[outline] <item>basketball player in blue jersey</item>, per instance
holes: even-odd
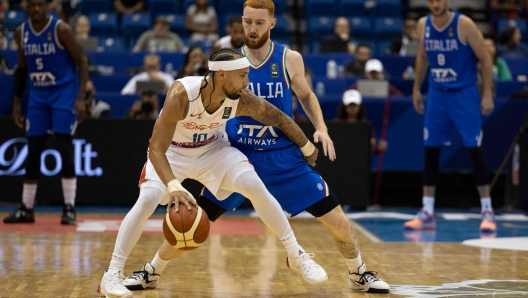
[[[480,146],[482,137],[481,126],[481,114],[486,115],[490,114],[494,108],[492,97],[492,63],[486,48],[482,34],[471,19],[449,10],[447,0],[428,0],[431,14],[419,20],[418,31],[421,41],[419,52],[416,61],[416,74],[413,91],[413,104],[417,112],[421,114],[425,113],[424,141],[425,149],[423,198],[423,207],[415,219],[405,223],[404,228],[414,230],[435,229],[434,204],[435,190],[439,174],[439,159],[441,146],[449,142],[452,130],[456,128],[460,134],[473,164],[474,176],[481,199],[482,217],[480,232],[496,232],[493,210],[491,204],[488,169]],[[428,98],[426,109],[421,98],[420,88],[428,66],[430,67]],[[482,63],[482,76],[484,80],[484,91],[481,100],[477,87],[477,62]]]
[[[34,223],[33,209],[40,170],[41,157],[47,137],[51,134],[55,136],[62,161],[62,186],[65,203],[61,220],[61,224],[76,224],[76,215],[74,206],[77,184],[74,166],[74,152],[72,137],[77,124],[83,120],[85,112],[84,94],[88,73],[87,60],[72,31],[71,27],[54,16],[46,16],[47,0],[28,0],[27,7],[29,19],[16,29],[15,40],[18,47],[18,64],[14,76],[14,89],[13,116],[15,124],[23,130],[25,124],[28,147],[28,154],[21,206],[16,212],[4,219],[4,223]],[[30,84],[31,84],[27,114],[23,115],[20,101],[29,72]]]
[[[389,285],[380,279],[372,272],[367,270],[361,259],[356,233],[325,181],[305,162],[300,151],[278,128],[265,125],[248,117],[238,117],[227,122],[226,129],[231,145],[243,152],[253,164],[257,173],[269,190],[285,210],[293,216],[305,210],[313,215],[332,232],[336,246],[345,259],[349,274],[349,285],[352,290],[385,293],[389,292]],[[242,19],[245,33],[245,44],[240,51],[250,60],[249,87],[256,95],[266,99],[292,118],[292,89],[297,94],[305,110],[315,127],[314,142],[321,142],[325,154],[331,161],[335,159],[334,147],[327,131],[317,97],[310,89],[304,75],[304,66],[302,57],[298,52],[287,50],[284,46],[273,43],[270,39],[270,30],[275,26],[274,5],[271,0],[247,0],[244,5],[243,15]],[[173,248],[165,241],[152,262],[146,264],[141,271],[136,272],[125,280],[124,284],[131,290],[156,288],[160,274],[170,260],[184,252]],[[227,211],[234,210],[246,199],[242,196],[236,193],[220,202],[206,189],[197,201],[213,222]]]

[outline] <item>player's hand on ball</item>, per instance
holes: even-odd
[[[191,210],[191,205],[195,206],[197,209],[198,207],[196,200],[188,193],[184,191],[174,191],[170,193],[170,201],[168,205],[167,206],[167,212],[171,207],[174,203],[176,212],[179,212],[179,207],[180,203],[184,204],[187,208],[189,210]]]
[[[308,163],[310,166],[314,167],[316,166],[316,162],[318,154],[318,150],[317,148],[313,148],[315,149],[313,153],[309,156],[304,156],[304,158]]]
[[[335,150],[333,142],[327,132],[318,130],[314,133],[314,143],[318,143],[321,142],[323,147],[324,155],[329,157],[328,158],[333,162],[336,158]]]
[[[424,106],[422,96],[420,91],[418,90],[413,90],[413,105],[418,114],[423,114],[424,112]]]

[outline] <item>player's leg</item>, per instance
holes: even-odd
[[[470,87],[462,90],[455,96],[456,101],[452,108],[451,114],[454,124],[461,135],[465,146],[472,162],[474,177],[481,200],[481,214],[482,220],[480,228],[481,232],[496,232],[496,226],[494,218],[494,213],[492,208],[489,185],[489,172],[482,150],[480,146],[482,138],[481,121],[480,98],[477,87]]]
[[[63,210],[61,220],[61,224],[76,224],[75,198],[76,196],[77,181],[75,173],[74,158],[74,147],[72,142],[72,138],[76,125],[76,114],[72,114],[71,109],[52,109],[52,129],[56,138],[58,150],[61,156],[62,162],[61,178],[64,201]]]
[[[44,150],[45,143],[48,136],[48,131],[51,127],[51,112],[49,108],[34,101],[30,100],[26,120],[27,151],[26,170],[22,193],[22,202],[18,210],[4,219],[4,223],[34,223],[34,205],[37,188],[37,181],[40,174],[40,163],[41,155]]]
[[[424,170],[423,174],[424,180],[422,201],[424,206],[418,213],[415,219],[408,221],[404,223],[404,228],[414,230],[435,229],[436,227],[434,211],[435,193],[437,183],[439,175],[439,162],[441,147],[450,140],[453,126],[449,116],[449,109],[447,108],[450,103],[450,96],[444,92],[436,91],[430,87],[429,91],[425,114],[424,129]]]

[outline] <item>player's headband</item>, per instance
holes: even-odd
[[[242,69],[250,66],[250,64],[247,58],[243,57],[235,60],[227,61],[208,61],[208,66],[210,71],[218,71],[220,70],[229,71]]]

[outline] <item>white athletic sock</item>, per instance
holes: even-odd
[[[64,199],[64,203],[67,204],[71,204],[69,205],[75,206],[75,200],[76,192],[77,180],[74,176],[74,178],[63,178],[61,179]]]
[[[114,253],[112,255],[112,259],[109,266],[109,270],[114,270],[123,273],[124,268],[127,257]]]
[[[304,252],[303,248],[299,245],[293,232],[292,230],[290,235],[284,238],[280,239],[280,240],[286,249],[288,254],[288,257],[296,257],[301,253],[299,252]]]
[[[352,259],[345,259],[345,260],[350,272],[355,273],[357,273],[359,267],[363,264],[360,253],[358,253],[358,255],[356,258]]]
[[[492,211],[491,198],[489,197],[485,197],[487,198],[482,198],[480,199],[481,203],[481,212],[488,211]]]
[[[424,196],[422,200],[423,202],[423,209],[429,213],[429,214],[433,214],[434,212],[434,208],[435,198],[433,197]]]
[[[158,251],[153,259],[150,263],[151,265],[154,269],[156,274],[161,274],[165,268],[166,266],[170,261],[171,260],[164,260],[159,257],[159,251]]]
[[[22,201],[25,206],[29,209],[33,209],[35,200],[37,187],[37,183],[32,184],[26,183],[24,183],[23,186]]]

